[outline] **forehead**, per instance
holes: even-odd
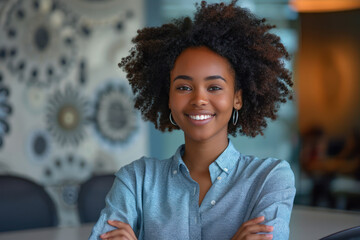
[[[206,47],[192,47],[186,49],[178,56],[176,60],[173,68],[170,75],[180,74],[203,75],[228,75],[233,76],[233,71],[231,66],[228,60],[210,49]]]

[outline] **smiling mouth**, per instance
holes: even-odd
[[[189,117],[190,118],[194,120],[206,120],[211,118],[215,115],[211,115],[207,114],[205,115],[188,115]]]

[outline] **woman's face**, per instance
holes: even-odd
[[[235,92],[235,76],[230,64],[227,59],[219,55],[206,47],[198,47],[194,48],[189,48],[183,51],[178,57],[170,74],[169,108],[171,109],[172,116],[177,125],[184,131],[185,139],[191,139],[195,141],[218,140],[222,138],[227,139],[228,129],[228,123],[234,108],[239,110],[242,106],[241,91]]]

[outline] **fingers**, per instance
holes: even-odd
[[[244,237],[236,238],[234,239],[238,240],[269,240],[273,239],[273,236],[270,234],[255,234],[251,235],[248,235]]]
[[[271,226],[256,224],[258,225],[250,225],[246,226],[243,228],[245,232],[251,233],[253,234],[261,232],[271,232],[273,231],[273,227]]]
[[[99,237],[102,239],[105,240],[133,240],[137,238],[133,238],[130,233],[123,229],[117,229],[103,234]]]
[[[126,229],[127,232],[130,233],[131,236],[135,239],[136,239],[136,236],[133,230],[130,225],[120,221],[110,220],[108,221],[109,225],[116,227],[120,229],[122,228]]]
[[[252,234],[254,235],[249,235],[242,237],[233,237],[232,240],[272,240],[273,238],[274,237],[270,234]]]
[[[239,235],[240,238],[239,239],[272,239],[272,234],[257,234],[260,233],[269,233],[273,231],[273,227],[271,226],[256,224],[258,225],[253,225],[245,226],[242,230],[242,231]]]
[[[254,218],[250,220],[246,221],[248,222],[243,223],[242,227],[243,226],[244,226],[256,224],[263,222],[265,219],[265,217],[263,216],[259,216],[261,217]]]
[[[110,231],[101,235],[100,238],[105,240],[135,240],[137,239],[135,234],[132,229],[130,225],[120,221],[108,220],[108,224],[117,228],[117,229]]]
[[[273,231],[273,228],[274,227],[262,224],[259,224],[265,220],[264,216],[262,216],[250,220],[242,224],[242,225],[232,239],[235,240],[239,240],[243,239],[248,240],[253,240],[272,239],[272,234],[257,234],[260,233],[269,233]]]

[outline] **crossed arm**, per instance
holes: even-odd
[[[236,233],[231,240],[263,240],[272,239],[272,234],[270,234],[273,230],[272,226],[265,225],[260,223],[266,219],[262,216],[250,220],[242,224]],[[116,228],[116,229],[108,232],[101,235],[100,238],[104,240],[137,240],[136,236],[130,225],[120,221],[108,220],[108,224]]]
[[[294,180],[292,172],[288,171],[274,171],[267,179],[267,181],[255,197],[250,201],[254,204],[250,216],[247,216],[247,220],[239,227],[234,235],[231,239],[234,240],[248,239],[252,240],[273,239],[288,239],[289,230],[288,227],[294,195],[295,195]],[[107,232],[100,235],[95,234],[100,231],[94,231],[93,237],[96,238],[112,240],[120,239],[131,240],[137,239],[136,234],[139,234],[139,229],[133,229],[131,226],[137,227],[136,217],[138,213],[132,208],[128,208],[126,204],[137,205],[130,201],[135,201],[136,196],[129,190],[131,188],[124,188],[127,192],[124,194],[111,194],[107,197],[109,208],[114,206],[114,202],[124,203],[123,211],[116,211],[116,214],[110,209],[104,212],[100,227]],[[127,219],[127,223],[115,220],[122,220]],[[121,180],[117,182],[122,185]],[[280,167],[287,167],[282,164]],[[269,186],[276,186],[275,188]]]

